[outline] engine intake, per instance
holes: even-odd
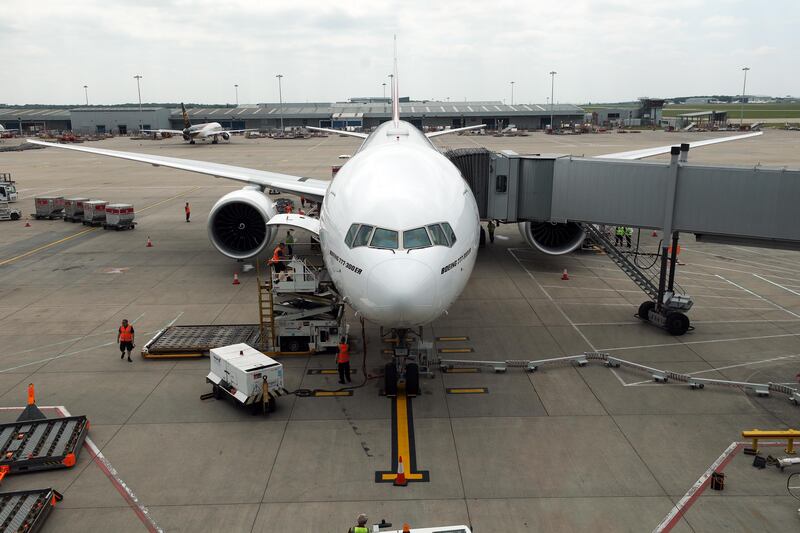
[[[226,132],[224,132],[221,134],[222,138],[226,141],[229,141],[230,139],[230,134]]]
[[[586,237],[584,230],[579,223],[571,222],[564,223],[534,222],[527,222],[519,223],[519,230],[529,245],[548,255],[560,255],[569,253],[580,247]]]
[[[213,207],[209,215],[208,224],[209,237],[215,247],[226,256],[236,259],[246,259],[258,255],[263,249],[274,237],[275,230],[265,225],[276,213],[275,209],[263,193],[257,190],[247,188],[232,192],[222,197]]]

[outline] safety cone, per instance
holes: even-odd
[[[234,273],[233,281],[232,285],[239,285],[240,283],[238,275],[238,271]]]
[[[146,247],[153,247],[153,244],[150,237],[148,235],[147,240]]]
[[[411,531],[410,526],[408,523],[404,523],[402,532],[405,533],[410,533]]]
[[[28,385],[27,393],[28,397],[27,404],[25,408],[16,421],[29,421],[45,419],[46,417],[37,406],[35,402],[35,392],[33,382]]]
[[[407,486],[407,480],[405,476],[404,467],[402,456],[399,456],[398,463],[397,474],[393,484],[396,486]]]
[[[656,230],[653,230],[651,236],[654,237],[658,237],[658,234]]]
[[[563,271],[561,278],[563,280],[569,280],[569,276],[566,267]]]
[[[29,223],[27,220],[24,227],[31,227],[30,221]]]

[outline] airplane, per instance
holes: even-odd
[[[369,134],[316,128],[362,139],[362,145],[330,181],[207,162],[103,149],[29,141],[41,145],[96,154],[189,171],[244,182],[244,188],[226,194],[212,207],[208,219],[208,234],[214,247],[228,257],[242,261],[256,256],[277,236],[277,226],[288,225],[307,230],[318,237],[325,265],[342,299],[355,310],[357,317],[394,331],[402,343],[406,333],[425,326],[447,313],[468,282],[476,260],[481,228],[478,209],[473,192],[456,167],[431,143],[432,137],[486,126],[481,125],[424,133],[400,117],[396,53],[392,86],[392,117]],[[578,248],[586,237],[580,223],[523,222],[518,225],[528,243],[543,252],[555,255],[568,253]],[[323,203],[318,219],[297,214],[279,214],[264,192],[272,188]],[[605,155],[606,158],[633,159],[668,153],[672,145]],[[690,143],[694,147],[757,136],[760,132]],[[407,370],[400,358],[395,358],[396,372],[387,369],[387,377]]]
[[[0,126],[0,137],[1,137],[5,134],[11,134],[14,132],[18,131],[17,129],[9,128],[5,128],[1,123]]]
[[[242,133],[252,131],[259,131],[255,129],[224,130],[218,122],[197,124],[192,125],[184,104],[181,102],[182,115],[184,123],[184,130],[179,130],[163,129],[147,130],[143,129],[141,133],[150,134],[160,134],[179,135],[191,144],[195,144],[197,139],[202,140],[212,139],[212,144],[217,144],[220,138],[226,141],[230,141],[230,135],[234,133]]]

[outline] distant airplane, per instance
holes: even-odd
[[[9,129],[5,128],[1,123],[0,125],[0,136],[1,136],[6,133],[12,133],[18,131],[17,129]]]
[[[230,135],[234,133],[241,133],[251,131],[259,131],[255,129],[224,130],[218,122],[197,124],[192,125],[189,118],[184,104],[182,102],[181,106],[184,123],[184,130],[159,129],[151,130],[140,130],[146,134],[162,134],[179,135],[191,144],[195,144],[197,140],[206,140],[211,139],[212,144],[217,144],[220,138],[226,141],[230,141]]]

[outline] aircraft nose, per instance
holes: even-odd
[[[372,270],[368,284],[368,293],[369,299],[373,305],[386,311],[395,310],[400,313],[403,321],[414,321],[416,315],[429,313],[434,304],[436,296],[436,279],[432,270],[425,264],[416,260],[398,257],[387,260],[380,264]]]

